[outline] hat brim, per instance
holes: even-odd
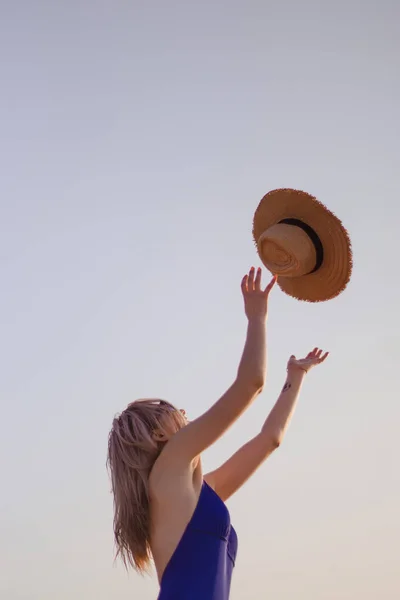
[[[297,277],[278,277],[278,284],[285,293],[298,299],[311,302],[319,302],[331,299],[339,295],[345,288],[350,280],[352,269],[352,251],[350,239],[347,231],[340,220],[318,200],[307,192],[291,189],[278,189],[270,192],[263,197],[254,215],[253,228],[253,237],[258,250],[257,242],[262,234],[270,227],[287,218],[299,219],[313,228],[321,240],[324,252],[323,263],[317,271],[309,274]],[[259,253],[262,262],[268,267]]]

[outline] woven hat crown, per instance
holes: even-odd
[[[279,276],[278,283],[283,291],[297,299],[315,302],[327,300],[335,297],[344,290],[350,278],[352,269],[352,252],[349,236],[341,221],[316,198],[303,191],[287,188],[274,190],[264,196],[255,212],[253,226],[253,235],[261,261],[274,274]]]

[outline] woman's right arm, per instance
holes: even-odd
[[[248,322],[246,341],[235,381],[225,393],[209,410],[176,433],[166,445],[162,453],[167,460],[177,466],[187,465],[203,451],[211,445],[229,428],[250,405],[263,388],[265,382],[266,368],[266,325],[269,294],[277,278],[273,278],[265,290],[261,290],[261,272],[259,268],[256,277],[253,269],[242,279],[242,290]]]

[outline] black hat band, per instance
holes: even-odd
[[[324,252],[322,243],[318,235],[312,227],[300,220],[295,218],[287,218],[280,221],[279,223],[286,224],[298,227],[306,233],[313,244],[315,249],[316,255],[316,262],[314,268],[307,274],[311,274],[319,270],[322,265],[324,257]]]

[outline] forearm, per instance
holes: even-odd
[[[187,464],[217,440],[240,416],[250,405],[262,389],[265,377],[265,318],[263,319],[250,319],[249,321],[246,340],[236,379],[230,387],[209,410],[186,426],[180,429],[172,438],[165,447],[169,449],[169,454],[177,464]],[[164,455],[167,450],[163,450]]]
[[[238,370],[238,380],[261,390],[265,383],[266,373],[266,320],[262,318],[249,319],[246,340],[242,356]]]
[[[279,445],[282,441],[295,409],[304,378],[306,374],[304,371],[298,370],[292,373],[288,373],[286,381],[281,393],[275,405],[266,420],[262,428],[261,433],[264,437],[273,440],[274,445]]]

